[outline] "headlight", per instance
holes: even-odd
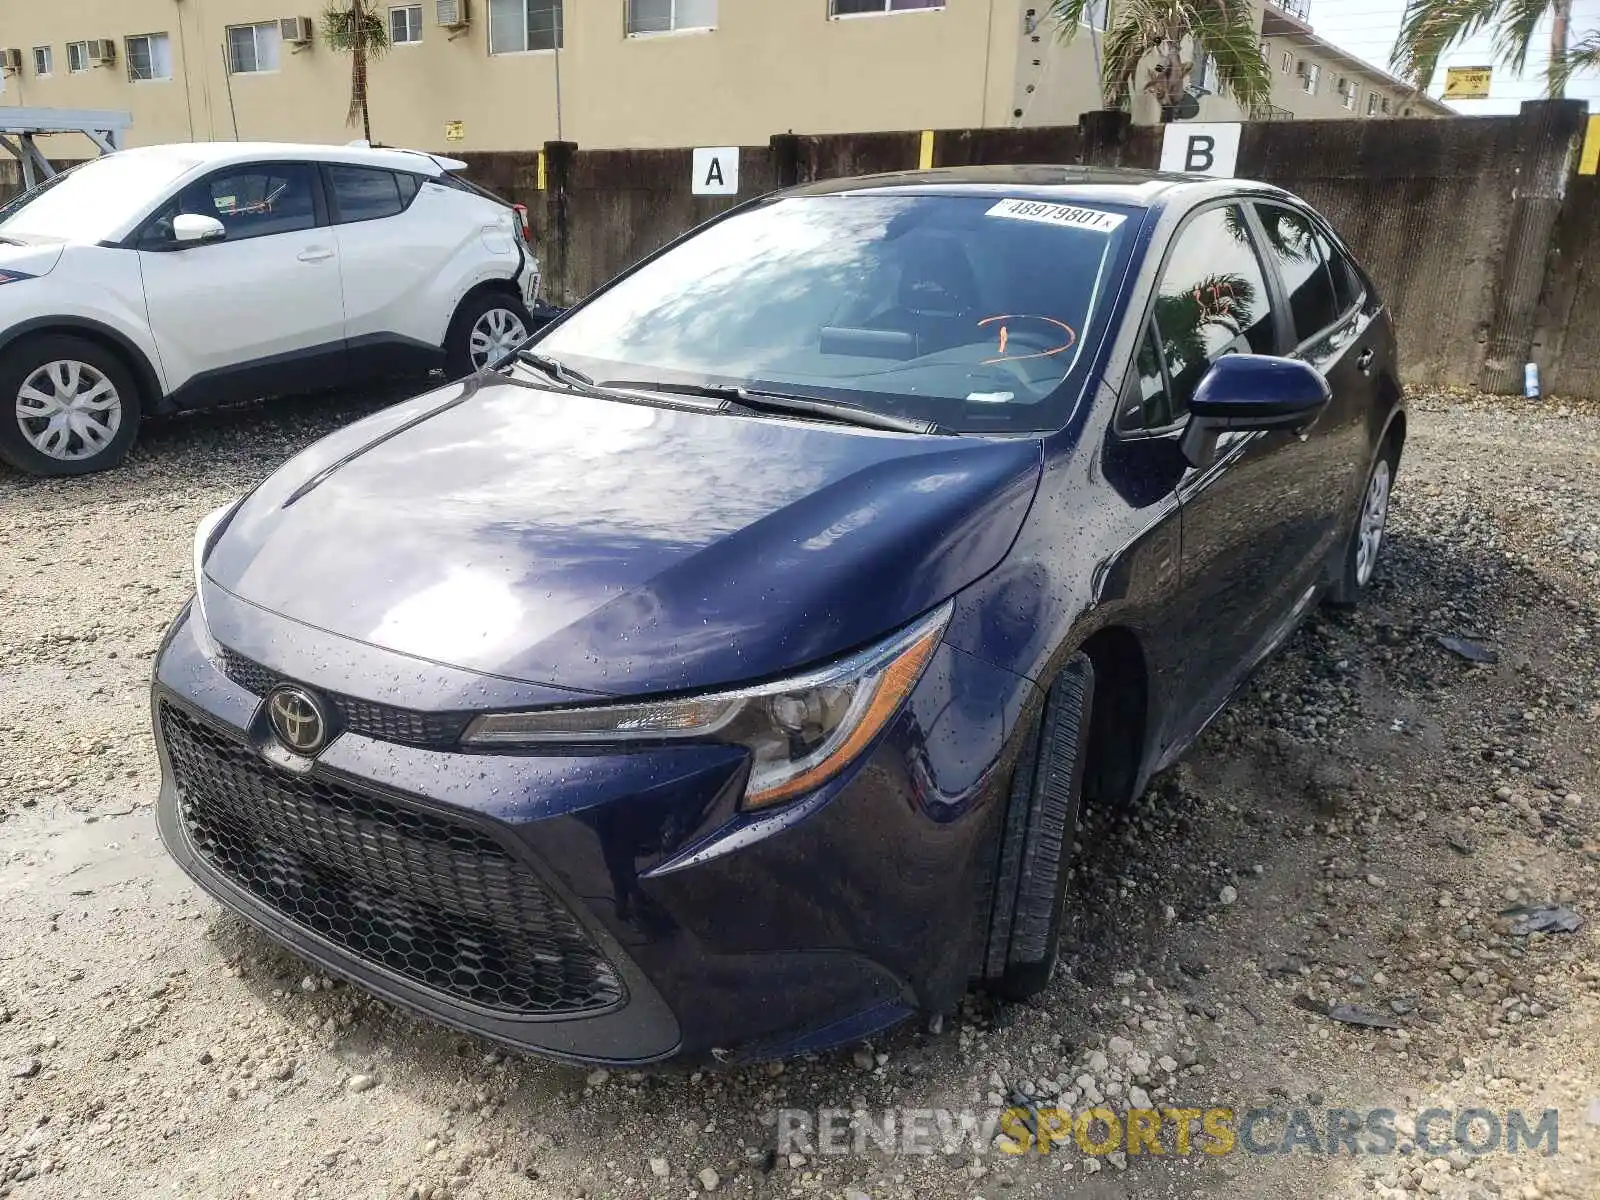
[[[465,745],[483,747],[549,744],[573,745],[679,739],[713,740],[747,747],[753,758],[745,799],[746,808],[775,805],[810,792],[843,770],[885,726],[922,675],[949,622],[954,607],[949,603],[885,641],[827,667],[797,677],[735,691],[677,699],[598,707],[551,709],[479,716],[461,739]]]
[[[193,546],[193,566],[195,597],[194,614],[198,622],[199,639],[203,648],[211,658],[217,657],[220,648],[211,636],[205,611],[202,585],[204,563],[227,520],[244,500],[240,498],[216,508],[200,520],[197,526]]]

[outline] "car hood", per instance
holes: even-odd
[[[713,687],[781,673],[855,648],[927,611],[998,564],[1015,538],[1038,483],[1039,441],[889,434],[816,423],[657,408],[490,380],[456,386],[367,418],[293,458],[242,503],[205,562],[208,579],[241,598],[291,619],[400,654],[501,677],[617,696]]]
[[[64,248],[63,242],[39,240],[18,245],[0,241],[0,272],[26,277],[43,276],[53,270],[61,259]]]

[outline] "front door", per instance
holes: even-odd
[[[1307,445],[1293,431],[1224,433],[1211,463],[1188,471],[1178,488],[1182,509],[1182,624],[1186,668],[1173,733],[1182,742],[1216,711],[1255,662],[1310,601],[1320,564],[1316,556],[1330,499],[1318,490]],[[1232,203],[1201,210],[1180,231],[1163,270],[1153,313],[1175,421],[1185,419],[1190,398],[1214,361],[1228,353],[1279,354],[1285,346],[1284,316],[1256,247],[1252,223],[1243,204]]]
[[[150,328],[158,345],[168,389],[186,406],[220,400],[249,399],[270,393],[306,390],[341,382],[344,363],[343,304],[336,243],[324,219],[317,169],[312,163],[270,163],[226,168],[188,186],[145,225],[137,243]],[[216,217],[228,232],[225,241],[179,244],[172,237],[172,220],[179,212]]]

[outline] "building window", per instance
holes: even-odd
[[[1391,99],[1385,95],[1381,100],[1380,106],[1382,114],[1387,116],[1391,114]]]
[[[172,64],[169,35],[163,33],[131,36],[126,39],[126,54],[129,77],[133,81],[148,80],[170,80],[172,76]]]
[[[1090,0],[1084,11],[1081,23],[1086,26],[1095,30],[1103,32],[1108,28],[1108,0]],[[942,5],[924,5],[920,7],[942,7]],[[898,5],[895,7],[918,7],[907,5]]]
[[[1316,95],[1319,91],[1321,69],[1319,64],[1308,62],[1302,62],[1300,69],[1300,74],[1303,91],[1309,95]]]
[[[946,0],[829,0],[829,18],[910,11],[944,9]]]
[[[1288,50],[1282,53],[1281,64],[1281,73],[1288,74],[1292,73],[1293,67],[1293,59],[1292,55]]]
[[[278,22],[271,21],[257,24],[228,27],[226,31],[228,51],[229,71],[234,74],[270,72],[279,69],[280,35]]]
[[[1369,93],[1367,97],[1366,114],[1369,117],[1378,115],[1379,109],[1380,96],[1376,93]]]
[[[53,48],[49,46],[41,46],[33,48],[34,69],[36,76],[43,77],[51,75],[53,71]]]
[[[1360,90],[1358,85],[1348,78],[1342,76],[1338,81],[1336,90],[1341,100],[1342,105],[1346,110],[1355,111],[1358,105]]]
[[[89,66],[88,41],[78,41],[67,43],[67,59],[69,73],[80,73],[88,70]]]
[[[563,0],[490,0],[489,15],[490,54],[502,54],[528,51],[561,49],[564,44]]]
[[[717,22],[717,0],[627,0],[626,33],[631,36],[667,33],[688,30],[714,29]]]
[[[394,45],[415,44],[423,42],[422,5],[410,5],[389,8],[390,40]]]

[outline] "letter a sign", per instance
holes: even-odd
[[[1241,134],[1241,125],[1237,123],[1199,124],[1173,124],[1166,126],[1160,166],[1163,172],[1204,175],[1219,178],[1231,178],[1235,175]]]
[[[693,152],[693,169],[692,192],[696,195],[737,195],[739,190],[739,151],[737,147],[725,148],[696,148]]]

